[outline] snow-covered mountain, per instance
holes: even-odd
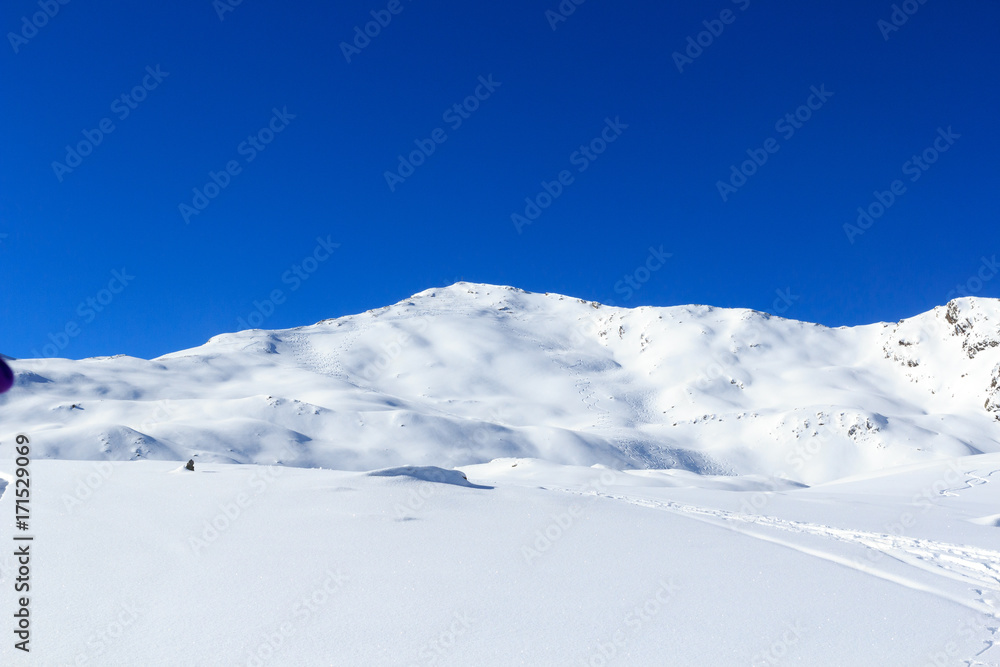
[[[616,468],[678,468],[700,473],[781,476],[811,484],[910,463],[1000,450],[1000,299],[964,298],[901,322],[833,329],[747,310],[701,306],[617,308],[555,294],[535,294],[509,287],[461,283],[425,291],[394,305],[309,326],[274,331],[252,330],[217,336],[203,346],[149,360],[126,358],[12,360],[19,387],[0,398],[0,441],[24,431],[33,434],[36,457],[80,459],[188,459],[360,470],[402,465],[466,466],[504,457],[530,457],[568,465],[601,464]]]
[[[689,307],[621,309],[552,294],[465,283],[421,293],[393,306],[302,328],[219,335],[204,346],[154,359],[13,360],[19,385],[0,398],[0,445],[19,432],[30,438],[30,462],[0,451],[0,532],[30,536],[30,653],[0,644],[0,665],[24,665],[463,665],[998,665],[1000,621],[1000,300],[962,299],[900,323],[833,329],[742,310]],[[0,588],[29,576],[14,547],[0,555]],[[0,615],[20,624],[27,602],[0,595]],[[195,472],[166,460],[195,455]]]

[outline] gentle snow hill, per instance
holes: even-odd
[[[302,327],[275,331],[253,330],[217,336],[201,347],[147,360],[125,357],[12,361],[18,386],[0,399],[0,440],[7,441],[17,432],[31,433],[38,457],[77,459],[161,459],[270,464],[360,470],[408,465],[449,467],[523,456],[571,465],[674,469],[714,475],[755,474],[812,484],[901,465],[1000,450],[1000,300],[966,297],[904,321],[834,329],[746,310],[702,306],[617,308],[555,294],[535,294],[509,287],[459,283],[446,288],[427,290],[392,306]]]

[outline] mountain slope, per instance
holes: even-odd
[[[532,294],[508,287],[462,283],[427,291],[389,307],[280,332],[255,330],[217,336],[205,345],[148,361],[127,357],[14,361],[18,387],[0,399],[0,440],[22,431],[34,434],[37,456],[86,459],[184,459],[312,466],[357,470],[403,465],[461,466],[502,457],[533,457],[565,464],[641,468],[679,468],[702,473],[779,475],[810,484],[907,463],[1000,450],[1000,300],[966,298],[898,323],[834,329],[749,311],[695,306],[622,309],[553,294]]]

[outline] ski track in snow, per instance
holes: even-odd
[[[581,401],[588,411],[595,413],[595,419],[589,428],[604,432],[610,430],[610,413],[600,406],[600,400],[597,396],[591,379],[578,370],[583,365],[583,360],[579,359],[576,363],[566,369],[574,376],[574,383],[580,396]]]
[[[983,472],[979,469],[973,469],[973,470],[962,473],[968,477],[963,483],[963,486],[946,489],[938,493],[943,496],[952,496],[957,497],[959,494],[955,492],[968,490],[975,486],[979,486],[989,484],[992,480],[986,479],[1000,472],[1000,470],[993,470],[981,476],[977,473]]]
[[[1000,552],[978,547],[957,545],[934,540],[840,528],[825,525],[703,507],[671,501],[658,501],[596,491],[579,491],[563,488],[547,487],[558,491],[625,502],[642,507],[670,512],[738,532],[747,536],[788,547],[918,591],[926,592],[966,607],[993,620],[1000,621]],[[873,552],[869,558],[851,558],[750,529],[749,525],[802,534],[809,534],[865,547]],[[930,573],[969,585],[970,597],[964,597],[905,576],[876,568],[875,563],[883,556],[888,556],[898,561]],[[1000,626],[983,624],[983,648],[963,663],[970,667],[981,665],[1000,665],[996,662],[983,662],[979,658],[999,643]],[[971,479],[983,479],[972,474]]]
[[[567,371],[572,377],[581,402],[589,413],[594,413],[594,421],[589,427],[591,431],[618,444],[625,455],[633,460],[640,466],[649,465],[650,457],[644,456],[632,445],[632,441],[624,440],[620,437],[620,429],[613,428],[610,412],[602,407],[592,380],[580,370],[585,362],[579,357],[575,363],[568,365],[556,357],[568,350],[557,350],[540,342],[532,340],[505,322],[506,317],[510,317],[519,321],[524,321],[522,317],[506,310],[495,318],[499,326],[514,337],[530,343],[534,343],[549,361],[561,371]]]
[[[339,379],[345,379],[338,359],[332,356],[323,354],[317,351],[311,344],[308,337],[300,334],[294,334],[285,338],[285,342],[290,346],[296,363],[299,367],[318,374]]]
[[[506,316],[520,321],[524,319],[504,310],[504,314],[496,317],[499,326],[518,339],[535,343],[549,361],[561,371],[566,371],[571,375],[581,402],[589,413],[594,414],[594,422],[588,427],[591,432],[616,444],[625,456],[632,460],[639,467],[655,467],[662,462],[650,455],[645,446],[633,437],[631,431],[613,425],[610,411],[602,407],[593,382],[589,376],[581,372],[584,362],[583,358],[577,358],[576,362],[568,365],[557,357],[568,350],[558,350],[530,339],[522,333],[504,322]],[[637,418],[640,412],[635,404],[628,402]],[[582,326],[577,333],[581,333],[586,329]]]
[[[610,411],[602,407],[592,380],[580,370],[583,365],[583,359],[578,359],[573,365],[565,366],[548,354],[549,349],[542,347],[551,361],[572,375],[581,401],[587,410],[595,416],[594,421],[588,428],[592,432],[616,444],[621,451],[639,467],[656,467],[658,460],[650,455],[642,443],[631,436],[631,431],[613,426]],[[633,412],[637,412],[634,406],[630,403]]]
[[[341,336],[342,340],[331,354],[326,354],[319,351],[312,345],[312,337],[306,334],[299,333],[286,336],[283,340],[290,347],[296,365],[312,372],[334,378],[345,382],[363,390],[371,389],[362,387],[350,377],[342,363],[343,356],[354,344],[361,335],[363,330],[363,325],[358,325],[345,336]]]

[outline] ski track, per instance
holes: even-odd
[[[591,432],[608,437],[612,437],[612,426],[611,413],[607,410],[600,406],[600,401],[590,378],[579,370],[583,364],[583,358],[578,358],[576,362],[568,366],[556,356],[565,354],[570,350],[557,350],[553,348],[532,340],[506,323],[504,317],[512,317],[520,321],[524,320],[506,311],[496,317],[497,324],[514,337],[524,341],[534,343],[543,353],[550,362],[562,371],[567,371],[572,376],[575,387],[586,410],[594,414],[594,420],[586,432]],[[632,456],[631,452],[625,451],[626,455]]]
[[[793,549],[919,591],[928,593],[966,607],[992,620],[1000,620],[1000,552],[978,547],[958,545],[926,539],[841,528],[762,515],[746,514],[670,501],[658,501],[596,491],[577,491],[571,489],[548,487],[558,491],[625,502],[642,507],[670,512]],[[750,526],[773,529],[786,532],[815,535],[849,544],[864,546],[873,553],[869,558],[847,557],[754,530]],[[930,573],[968,585],[971,598],[947,591],[909,577],[877,568],[875,564],[883,556],[888,556],[898,561]],[[980,658],[998,644],[999,627],[986,622],[981,627],[987,633],[981,640],[985,647],[963,663],[969,667],[1000,664],[995,662],[983,662]]]
[[[974,486],[979,486],[988,484],[992,481],[986,478],[1000,472],[1000,470],[993,470],[982,476],[975,474],[983,471],[976,469],[962,473],[968,477],[963,483],[963,486],[958,487],[954,487],[940,491],[939,494],[943,496],[959,496],[956,492],[963,491],[974,488]]]
[[[591,429],[605,432],[611,429],[611,421],[609,411],[600,406],[600,401],[589,377],[580,372],[578,368],[582,366],[584,360],[580,359],[572,366],[566,367],[574,377],[574,382],[582,402],[588,411],[595,413],[594,423],[590,425]]]
[[[293,334],[286,336],[283,340],[289,347],[298,366],[312,372],[334,378],[350,384],[360,389],[369,390],[357,384],[346,371],[342,363],[343,356],[354,344],[361,334],[363,329],[362,325],[356,325],[352,331],[339,337],[343,339],[338,344],[332,354],[321,353],[311,344],[309,336],[304,334]]]
[[[600,399],[589,376],[582,373],[580,369],[583,365],[583,359],[578,359],[573,365],[566,366],[550,356],[550,360],[561,368],[568,371],[573,377],[575,386],[586,409],[594,415],[594,422],[586,429],[580,429],[585,433],[592,433],[613,442],[621,452],[639,467],[654,468],[663,466],[663,460],[651,455],[643,444],[632,436],[632,432],[613,425],[611,412],[600,405]],[[629,403],[629,407],[638,415],[635,406]],[[548,353],[547,348],[541,348]]]
[[[606,439],[614,443],[624,455],[639,467],[655,468],[664,466],[664,460],[651,455],[641,443],[633,437],[631,433],[622,428],[614,426],[611,412],[600,405],[600,400],[591,378],[581,371],[584,361],[581,357],[569,366],[557,356],[566,354],[569,350],[559,350],[536,342],[537,346],[551,363],[561,370],[570,373],[581,401],[587,411],[593,414],[595,420],[585,429],[579,429],[583,433],[590,433]],[[505,323],[503,314],[497,318],[498,324],[512,335],[526,341],[531,340]],[[639,412],[634,405],[628,403],[637,417]],[[505,311],[504,316],[521,319]],[[603,325],[610,327],[610,319]],[[601,320],[595,329],[600,329]]]
[[[302,335],[292,335],[285,340],[291,348],[297,365],[312,372],[341,380],[345,379],[342,370],[338,373],[338,368],[343,368],[335,357],[318,352],[310,343],[307,337]]]

